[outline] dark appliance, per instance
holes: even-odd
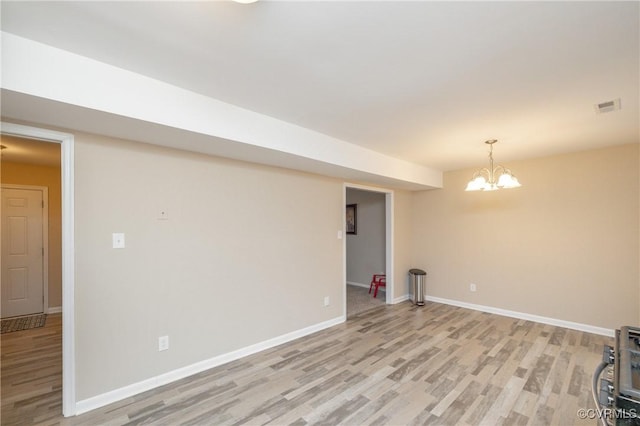
[[[640,426],[640,327],[623,326],[615,334],[615,347],[605,346],[603,352],[603,360],[594,373],[592,388],[594,400],[597,408],[595,413],[602,426],[612,425],[621,426]]]

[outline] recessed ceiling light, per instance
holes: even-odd
[[[234,2],[244,4],[248,4],[257,2],[259,0],[233,0]]]
[[[621,100],[622,99],[618,98],[613,100],[602,102],[594,105],[595,113],[600,114],[615,111],[621,109]]]

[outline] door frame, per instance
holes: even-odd
[[[394,304],[394,219],[394,190],[352,183],[344,183],[343,188],[343,204],[342,213],[344,217],[344,206],[346,205],[347,189],[354,189],[372,192],[381,193],[385,195],[385,271],[387,278],[386,283],[385,304]],[[347,318],[347,255],[346,242],[347,238],[346,231],[346,222],[343,218],[343,230],[342,232],[343,238],[343,312],[344,318]]]
[[[44,186],[13,184],[0,184],[2,190],[8,189],[29,190],[42,191],[43,206],[42,213],[42,226],[43,230],[42,234],[43,254],[43,269],[42,273],[43,278],[42,282],[43,288],[43,307],[42,313],[48,313],[49,307],[49,299],[48,295],[49,279],[48,269],[49,261],[49,231],[48,222],[49,212],[48,191],[48,187]]]
[[[63,321],[62,336],[62,414],[66,417],[76,415],[76,385],[75,362],[75,307],[74,290],[75,286],[74,237],[74,135],[56,131],[1,121],[0,126],[0,133],[13,136],[35,139],[46,142],[57,143],[61,144],[61,185],[62,243],[62,317]]]

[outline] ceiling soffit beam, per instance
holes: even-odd
[[[234,142],[241,149],[252,147],[286,155],[285,167],[298,168],[291,162],[291,156],[361,173],[363,177],[372,176],[407,184],[411,187],[425,189],[442,187],[442,172],[414,163],[391,157],[308,129],[248,110],[132,72],[2,31],[2,90],[40,98],[181,130]],[[172,142],[172,147],[190,150],[189,138]],[[30,117],[20,117],[26,121]]]

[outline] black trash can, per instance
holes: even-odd
[[[425,290],[426,272],[420,269],[409,269],[410,280],[411,290],[412,290],[411,301],[415,304],[419,306],[423,306],[425,302]]]

